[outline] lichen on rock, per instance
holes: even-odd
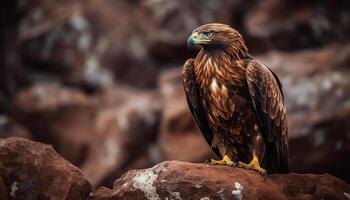
[[[133,183],[133,187],[136,189],[142,190],[144,193],[147,199],[152,200],[156,200],[160,199],[155,187],[154,184],[157,178],[159,173],[167,171],[166,170],[166,168],[161,164],[159,164],[151,168],[136,173],[132,180]]]

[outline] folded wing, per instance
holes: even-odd
[[[221,157],[218,148],[213,148],[212,145],[213,138],[213,134],[210,127],[209,126],[208,121],[202,106],[201,106],[199,94],[199,90],[195,80],[194,69],[194,60],[192,59],[188,59],[183,68],[183,81],[184,89],[189,107],[194,118],[199,128],[205,139],[214,152],[218,157]]]
[[[265,156],[262,161],[262,166],[271,173],[285,173],[289,171],[288,162],[288,128],[286,114],[286,108],[284,102],[284,98],[282,90],[282,86],[277,76],[267,67],[258,61],[252,60],[247,64],[246,76],[250,94],[256,113],[259,123],[260,130],[266,146]]]

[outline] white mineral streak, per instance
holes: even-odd
[[[133,184],[133,187],[140,190],[144,192],[146,198],[150,200],[160,200],[160,198],[154,186],[154,182],[157,178],[160,172],[165,172],[167,169],[161,164],[159,164],[153,167],[136,173],[132,180]]]
[[[235,197],[236,199],[241,200],[243,199],[243,195],[242,193],[243,187],[239,182],[235,182],[235,188],[232,192],[232,193]]]
[[[16,192],[18,189],[17,184],[18,186],[17,182],[13,182],[12,186],[11,184],[9,195],[14,198],[16,197]]]
[[[175,196],[175,200],[182,200],[182,199],[179,192],[174,192],[168,191],[174,198]]]

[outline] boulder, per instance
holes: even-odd
[[[91,99],[79,90],[65,87],[58,84],[37,84],[32,87],[19,91],[14,98],[12,115],[11,117],[20,123],[32,133],[34,139],[41,142],[52,144],[57,152],[74,164],[78,165],[82,163],[86,157],[86,153],[91,142],[91,137],[94,133],[94,115],[96,112],[96,106]]]
[[[91,189],[89,182],[85,179],[80,170],[58,155],[51,146],[29,141],[29,140],[17,138],[0,139],[0,175],[3,179],[5,184],[8,189],[9,196],[13,199],[70,199],[74,200],[85,199],[88,195]]]
[[[298,174],[294,173],[286,174],[273,174],[269,175],[265,183],[263,176],[253,171],[223,166],[211,166],[203,164],[197,164],[175,161],[168,161],[159,164],[151,168],[140,170],[132,170],[125,174],[119,179],[115,181],[112,189],[102,187],[89,195],[89,200],[138,199],[200,199],[204,200],[211,199],[277,199],[343,199],[349,198],[350,185],[339,179],[327,174]]]

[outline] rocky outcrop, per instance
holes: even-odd
[[[91,189],[89,182],[85,179],[80,170],[62,158],[55,152],[51,146],[33,142],[24,139],[16,138],[0,139],[0,177],[2,177],[7,189],[9,196],[13,199],[62,199],[81,200],[86,199]],[[0,185],[0,190],[4,188]]]
[[[242,169],[236,169],[228,167],[216,166],[211,166],[203,164],[195,164],[176,161],[167,161],[148,169],[138,170],[132,170],[125,174],[119,179],[115,181],[112,189],[102,187],[97,191],[90,194],[89,200],[138,199],[200,199],[204,200],[213,199],[244,199],[248,200],[253,199],[274,199],[278,200],[283,199],[347,199],[349,196],[350,186],[343,181],[327,174],[320,175],[310,174],[297,174],[293,173],[287,174],[270,174],[265,182],[263,177],[255,172]]]

